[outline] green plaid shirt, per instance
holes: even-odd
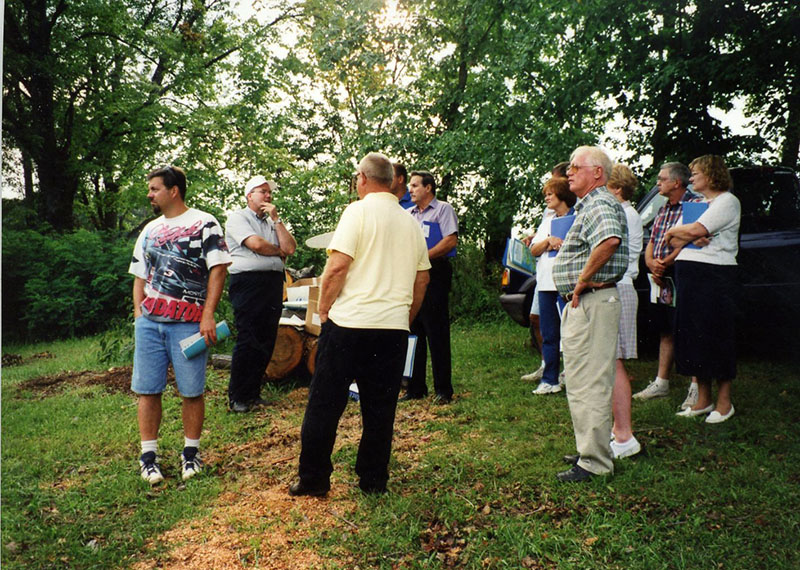
[[[599,244],[609,238],[614,237],[620,238],[621,243],[608,262],[595,274],[591,277],[592,281],[605,283],[619,281],[626,271],[628,257],[627,230],[626,216],[621,205],[604,185],[593,190],[575,204],[575,221],[567,234],[556,258],[553,269],[553,276],[559,294],[565,296],[574,289],[593,249]]]

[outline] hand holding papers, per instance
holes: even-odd
[[[193,358],[206,350],[206,344],[204,338],[199,332],[180,341],[179,344],[182,352],[187,359]],[[231,332],[226,322],[221,320],[216,326],[217,342],[221,341],[230,336]]]
[[[528,248],[522,241],[515,239],[508,239],[507,242],[503,265],[506,267],[519,271],[527,275],[533,275],[535,271],[535,261]]]

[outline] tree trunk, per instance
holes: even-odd
[[[298,366],[302,359],[304,344],[303,334],[291,326],[279,326],[276,341],[271,360],[266,369],[267,377],[271,379],[279,379],[285,377]]]
[[[22,157],[23,174],[24,184],[24,201],[29,206],[34,206],[33,177],[33,162],[26,150],[21,149]]]
[[[788,114],[786,126],[784,133],[784,139],[781,156],[781,165],[797,169],[798,161],[798,155],[800,152],[800,76],[795,74],[792,85],[792,91],[788,98]]]

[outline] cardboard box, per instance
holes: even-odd
[[[312,278],[306,278],[298,280],[287,286],[286,291],[287,302],[294,303],[300,303],[307,302],[309,298],[309,291],[310,287],[318,287],[322,280],[318,277],[314,277]]]
[[[308,304],[306,312],[305,331],[312,335],[319,336],[321,329],[321,325],[320,316],[318,310],[319,290],[319,286],[309,286],[308,299]]]

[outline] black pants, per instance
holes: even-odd
[[[451,356],[449,310],[449,295],[452,279],[452,267],[447,259],[434,259],[430,271],[430,281],[420,311],[411,326],[411,333],[418,336],[412,377],[408,384],[407,393],[413,397],[424,397],[428,392],[426,381],[427,348],[426,344],[430,346],[431,363],[435,393],[451,398],[453,394],[451,367]]]
[[[229,401],[246,403],[257,399],[260,395],[261,382],[273,351],[282,309],[283,288],[284,276],[282,272],[268,271],[266,272],[245,272],[231,275],[229,293],[234,311],[237,339],[233,351],[230,381],[228,391]]]
[[[386,487],[395,413],[406,352],[408,332],[401,330],[343,328],[328,320],[323,324],[318,344],[315,371],[309,389],[309,398],[301,430],[301,451],[299,465],[299,477],[304,484],[314,487],[327,487],[333,469],[331,457],[339,421],[347,403],[349,383],[356,380],[359,390],[363,429],[356,461],[356,472],[360,478],[360,486],[365,489],[381,489]]]

